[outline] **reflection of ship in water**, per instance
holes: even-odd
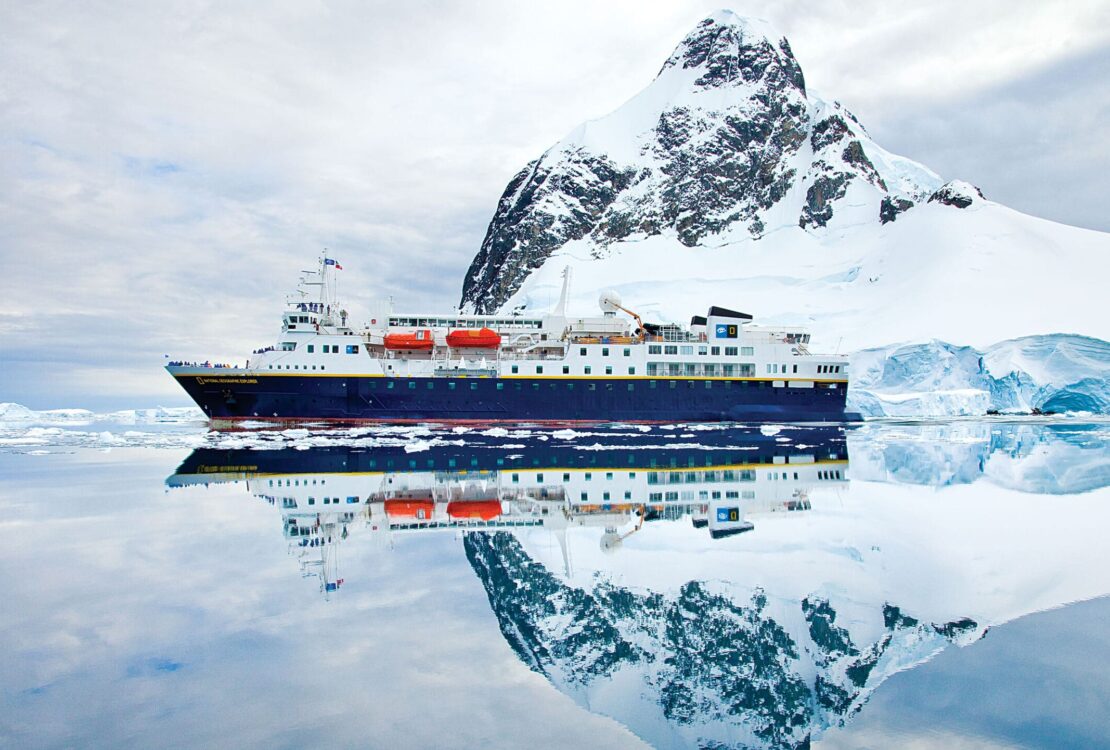
[[[318,574],[323,592],[336,591],[344,582],[338,571],[339,543],[355,531],[372,535],[384,547],[391,546],[394,534],[448,530],[464,531],[540,527],[553,531],[565,551],[566,531],[580,526],[604,529],[599,545],[610,552],[654,522],[686,518],[713,540],[752,530],[760,515],[804,511],[811,508],[810,489],[819,486],[845,482],[847,461],[843,428],[825,426],[776,430],[734,427],[694,433],[644,435],[639,432],[605,434],[605,445],[582,446],[552,438],[559,433],[534,432],[511,441],[478,435],[461,444],[431,445],[415,453],[403,445],[366,448],[342,447],[266,450],[196,450],[167,481],[171,486],[245,480],[250,492],[282,511],[283,532],[307,575]]]

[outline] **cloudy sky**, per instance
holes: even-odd
[[[357,320],[361,301],[392,295],[402,307],[446,309],[458,302],[462,279],[504,186],[516,171],[580,122],[607,113],[646,85],[684,34],[722,2],[649,2],[645,0],[463,3],[297,2],[252,3],[6,3],[0,16],[0,399],[39,408],[70,406],[113,408],[187,403],[160,367],[164,356],[241,361],[248,350],[274,341],[283,295],[324,247],[344,264],[343,289]],[[736,12],[766,18],[789,37],[812,92],[848,105],[884,147],[925,163],[946,178],[962,177],[980,186],[988,197],[1034,215],[1110,232],[1110,85],[1110,2],[937,1],[911,8],[887,2],[779,2],[733,4]]]

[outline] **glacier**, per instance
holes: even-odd
[[[849,407],[867,417],[912,417],[977,416],[992,413],[1110,413],[1110,342],[1077,335],[1055,334],[1008,340],[980,350],[936,340],[927,342],[865,349],[852,355]]]

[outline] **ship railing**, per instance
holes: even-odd
[[[496,377],[499,371],[495,368],[484,368],[436,367],[433,371],[434,377],[464,377],[468,378],[483,377]]]

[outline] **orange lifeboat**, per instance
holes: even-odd
[[[502,337],[494,330],[484,327],[480,329],[458,329],[450,332],[446,338],[448,346],[452,348],[478,348],[487,349],[499,347]]]
[[[408,498],[410,499],[387,499],[384,503],[384,510],[389,518],[407,518],[421,520],[430,520],[434,512],[434,502],[430,499]]]
[[[478,500],[476,501],[453,501],[448,503],[447,512],[451,518],[460,519],[472,519],[491,520],[501,515],[501,504],[499,500]]]
[[[387,334],[384,338],[384,344],[387,349],[407,351],[431,350],[434,345],[432,333],[428,328],[411,333],[403,333]]]

